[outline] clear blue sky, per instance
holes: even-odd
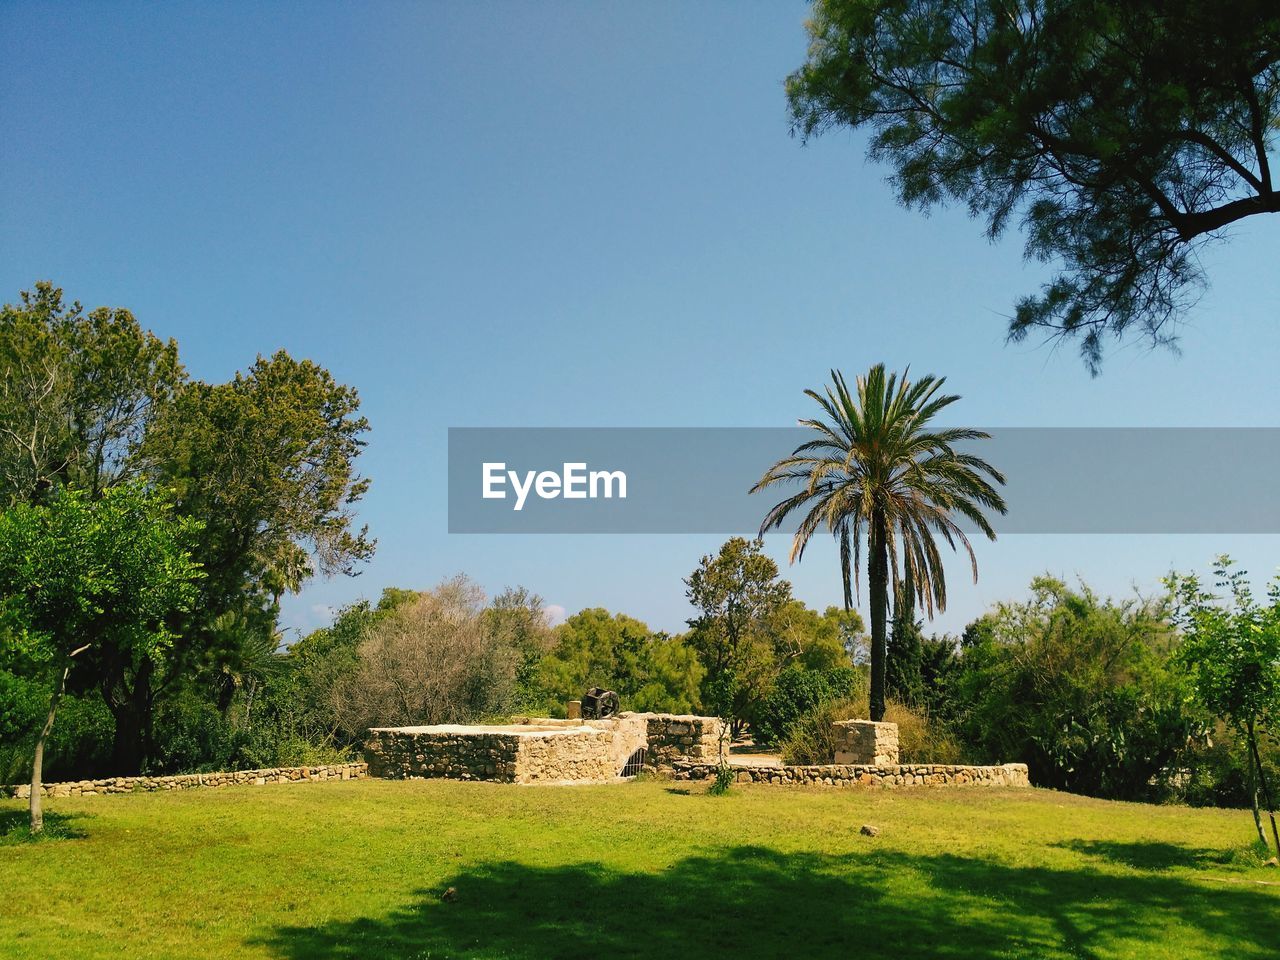
[[[1101,379],[1090,379],[1072,347],[1004,346],[1005,315],[1045,272],[1023,262],[1017,236],[992,246],[959,210],[924,217],[898,208],[859,136],[836,132],[806,147],[788,136],[782,79],[803,60],[805,4],[0,4],[0,298],[11,300],[37,279],[52,279],[88,306],[125,305],[159,335],[176,337],[192,374],[217,381],[280,347],[322,363],[360,391],[373,428],[362,468],[375,483],[360,513],[381,543],[376,558],[357,579],[315,583],[286,604],[286,625],[304,630],[327,620],[327,609],[391,586],[424,587],[463,570],[492,590],[522,582],[567,611],[601,604],[676,630],[688,614],[680,580],[719,538],[450,536],[446,530],[446,431],[449,426],[787,425],[806,412],[801,392],[836,366],[854,373],[877,361],[943,374],[965,399],[957,416],[982,425],[1280,425],[1279,218],[1244,224],[1205,257],[1213,285],[1182,331],[1182,356],[1135,346],[1111,352]],[[951,609],[936,625],[955,630],[993,600],[1021,596],[1037,571],[1083,576],[1108,593],[1151,588],[1169,567],[1198,568],[1228,549],[1261,575],[1280,563],[1280,537],[1011,537],[980,547],[981,583],[970,588],[955,567]],[[802,598],[818,607],[839,601],[834,552],[824,542],[788,573]],[[767,543],[784,567],[787,542]]]

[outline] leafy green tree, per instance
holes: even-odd
[[[19,303],[0,306],[0,503],[37,502],[59,486],[69,486],[97,496],[103,489],[144,475],[150,465],[142,452],[143,436],[185,378],[174,340],[164,341],[145,331],[127,310],[101,307],[86,314],[79,303],[65,304],[61,290],[41,281],[32,292],[22,292]]]
[[[977,559],[955,516],[967,519],[991,539],[996,538],[983,510],[1005,511],[1005,503],[993,484],[1005,482],[1002,475],[978,456],[955,449],[956,444],[988,437],[980,431],[962,428],[930,429],[931,420],[960,397],[938,393],[946,380],[929,375],[915,382],[877,365],[856,381],[856,393],[851,393],[842,374],[832,370],[832,383],[823,394],[808,389],[805,394],[818,403],[825,418],[800,421],[819,435],[773,465],[752,489],[752,493],[780,484],[802,484],[802,489],[779,502],[766,515],[760,532],[778,528],[795,512],[805,511],[792,540],[791,562],[800,560],[813,534],[825,527],[839,542],[845,605],[849,609],[864,539],[866,543],[871,625],[871,720],[881,720],[885,713],[887,624],[890,590],[898,591],[906,575],[914,586],[914,596],[928,615],[946,607],[946,583],[936,536],[954,548],[958,541],[968,554],[976,583]]]
[[[961,662],[956,639],[947,635],[935,635],[930,637],[921,637],[919,649],[920,663],[920,698],[916,706],[926,712],[929,717],[945,724],[953,723],[955,719],[954,687],[961,670]]]
[[[865,682],[864,672],[850,666],[845,666],[827,669],[809,669],[796,665],[789,665],[781,671],[753,722],[752,730],[757,743],[776,744],[785,738],[790,728],[805,715],[826,704],[850,699]],[[830,762],[829,758],[815,762]]]
[[[1013,220],[1024,226],[1028,257],[1057,263],[1061,270],[1039,293],[1019,300],[1009,331],[1016,340],[1034,328],[1079,337],[1083,356],[1096,372],[1106,338],[1138,329],[1159,342],[1171,336],[1170,325],[1204,281],[1196,252],[1230,225],[1250,216],[1280,211],[1270,159],[1280,121],[1280,8],[1268,0],[1027,0],[1015,3],[963,0],[817,0],[810,23],[808,61],[786,81],[794,130],[806,138],[832,128],[870,128],[870,156],[893,166],[893,184],[903,205],[925,209],[948,200],[962,203],[997,238]]]
[[[1195,575],[1170,577],[1169,582],[1177,600],[1177,620],[1185,634],[1177,658],[1190,675],[1198,700],[1212,714],[1233,724],[1244,737],[1268,811],[1277,853],[1280,858],[1280,832],[1277,828],[1270,787],[1258,746],[1259,727],[1280,723],[1280,576],[1269,585],[1267,605],[1254,600],[1245,572],[1234,567],[1232,560],[1224,554],[1215,564],[1216,587],[1229,593],[1226,601],[1203,586]],[[1255,795],[1255,822],[1262,837]]]
[[[765,629],[769,636],[780,668],[792,665],[811,671],[826,671],[854,665],[849,647],[855,647],[863,632],[862,619],[856,611],[845,611],[833,606],[821,614],[805,605],[802,601],[793,599],[779,607],[767,620]]]
[[[1035,784],[1127,801],[1152,799],[1162,775],[1182,761],[1190,738],[1200,729],[1199,713],[1188,708],[1189,691],[1183,674],[1170,663],[1176,637],[1164,599],[1115,601],[1098,597],[1086,585],[1074,590],[1058,579],[1046,576],[1033,579],[1030,601],[998,604],[963,649],[962,671],[953,686],[960,729],[965,739],[986,762],[1019,760],[1028,764]]]
[[[368,423],[358,412],[358,395],[311,361],[296,361],[282,350],[223,385],[186,381],[147,430],[142,449],[160,481],[175,491],[178,511],[202,520],[197,549],[206,573],[198,605],[162,661],[121,662],[102,682],[102,695],[116,718],[115,763],[120,773],[143,768],[151,748],[151,727],[156,701],[174,694],[197,677],[211,678],[214,689],[225,689],[225,678],[245,673],[248,657],[274,637],[280,595],[298,589],[314,574],[351,574],[375,549],[365,529],[354,529],[354,508],[369,486],[354,468]]]
[[[922,672],[924,639],[921,624],[916,617],[916,609],[908,577],[904,581],[897,593],[886,648],[886,696],[912,706],[920,706],[924,696],[924,680]]]
[[[355,525],[353,509],[368,487],[354,468],[368,424],[358,413],[358,396],[317,365],[277,353],[224,385],[188,381],[173,341],[164,341],[143,330],[127,310],[106,307],[87,312],[48,282],[40,284],[0,311],[0,503],[42,503],[62,488],[84,491],[91,499],[118,484],[139,480],[176,491],[178,513],[202,521],[196,550],[205,570],[199,597],[162,657],[117,662],[98,680],[98,692],[113,716],[112,770],[121,774],[139,771],[151,753],[156,706],[183,692],[212,699],[224,718],[238,690],[258,688],[259,667],[274,663],[279,596],[300,587],[312,574],[350,574],[372,551],[375,543]],[[69,681],[77,694],[87,694],[79,670]]]
[[[555,710],[568,700],[577,698],[594,685],[618,692],[624,709],[684,713],[692,712],[698,699],[702,668],[693,649],[680,639],[652,631],[646,624],[627,615],[590,607],[571,616],[554,630],[555,645],[538,666],[540,685]]]
[[[753,705],[763,698],[778,670],[772,627],[780,613],[792,600],[790,582],[779,579],[777,564],[763,553],[762,541],[734,537],[724,543],[717,554],[704,556],[698,566],[685,581],[687,597],[699,614],[689,621],[689,639],[705,671],[702,684],[702,704],[730,722],[735,735],[749,719]]]
[[[848,661],[858,666],[869,663],[869,641],[864,620],[858,611],[829,604],[823,614],[823,618],[834,626]]]
[[[40,793],[44,749],[72,671],[102,676],[118,663],[155,659],[173,642],[175,619],[192,608],[200,573],[190,554],[199,525],[192,520],[176,517],[166,497],[129,484],[108,490],[95,502],[79,491],[61,491],[42,507],[19,502],[0,515],[0,609],[6,625],[5,642],[32,667],[52,677],[47,716],[34,744],[31,790],[31,830],[38,833],[43,827]]]
[[[254,364],[227,384],[210,385],[196,380],[185,384],[161,420],[148,432],[147,445],[161,465],[160,476],[176,488],[180,509],[206,521],[201,543],[209,574],[206,590],[220,593],[211,609],[228,609],[226,599],[251,588],[273,599],[298,588],[315,573],[350,575],[375,547],[365,528],[354,529],[354,506],[366,494],[370,481],[357,475],[355,462],[365,444],[368,420],[359,414],[359,396],[354,389],[337,383],[328,371],[308,360],[296,361],[283,350]]]
[[[660,631],[650,635],[640,648],[636,668],[632,674],[636,688],[631,701],[637,710],[684,714],[697,712],[703,671],[696,653],[688,642],[687,634],[673,636]]]
[[[540,664],[556,643],[555,636],[550,628],[542,597],[523,587],[506,588],[494,598],[485,613],[493,631],[506,637],[517,653],[514,704],[517,708],[531,708],[541,700],[538,673]]]

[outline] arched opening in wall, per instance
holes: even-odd
[[[626,761],[619,775],[625,778],[634,777],[640,773],[644,768],[646,751],[645,748],[640,748],[633,753]]]

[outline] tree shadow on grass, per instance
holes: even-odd
[[[922,857],[896,852],[843,856],[781,852],[755,845],[680,860],[659,873],[626,873],[593,862],[546,869],[502,860],[483,864],[447,881],[456,893],[442,898],[445,888],[415,891],[411,901],[383,915],[306,927],[279,927],[257,942],[284,958],[477,958],[774,957],[789,956],[884,958],[921,957],[949,958],[1145,956],[1152,943],[1187,945],[1186,956],[1247,958],[1272,957],[1280,935],[1280,897],[1248,888],[1209,889],[1188,879],[1158,874],[1115,876],[1093,870],[1017,866],[956,856]]]
[[[88,815],[81,813],[65,814],[48,811],[43,814],[44,828],[41,834],[33,836],[30,832],[30,815],[27,809],[21,809],[0,811],[0,845],[8,845],[84,838],[87,834],[80,825],[80,821],[88,819]]]
[[[1231,852],[1206,848],[1189,847],[1167,842],[1151,841],[1135,841],[1131,842],[1076,839],[1056,844],[1055,846],[1116,864],[1142,870],[1159,871],[1177,868],[1207,868],[1231,862]]]

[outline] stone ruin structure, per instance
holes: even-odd
[[[211,787],[362,779],[367,776],[396,779],[433,777],[515,783],[612,783],[648,769],[668,771],[675,780],[706,780],[718,776],[724,726],[718,718],[654,713],[624,713],[602,719],[525,719],[503,725],[446,725],[371,729],[366,741],[366,763],[151,777],[129,777],[42,785],[44,796],[84,796]],[[900,764],[897,725],[860,720],[835,721],[833,762],[814,765],[783,765],[777,758],[729,756],[735,781],[773,784],[890,787],[924,785],[1030,786],[1025,764],[977,765]],[[0,796],[27,798],[30,785],[0,786]]]
[[[528,784],[547,783],[604,783],[629,778],[646,769],[669,771],[676,780],[704,780],[715,777],[720,766],[722,742],[727,747],[723,721],[710,717],[648,713],[622,713],[602,719],[526,719],[503,725],[444,725],[370,729],[364,750],[370,776],[385,778],[442,778]],[[835,751],[830,763],[804,766],[784,765],[775,759],[728,757],[736,781],[776,784],[891,787],[921,785],[1030,786],[1026,767],[1023,763],[992,766],[900,764],[897,724],[859,720],[835,721]]]
[[[714,763],[718,761],[723,724],[718,718],[650,713],[623,713],[603,719],[528,719],[505,725],[443,725],[371,729],[364,747],[371,776],[396,779],[412,777],[482,780],[517,783],[575,783],[608,782],[635,775],[643,769],[669,768],[677,760]]]

